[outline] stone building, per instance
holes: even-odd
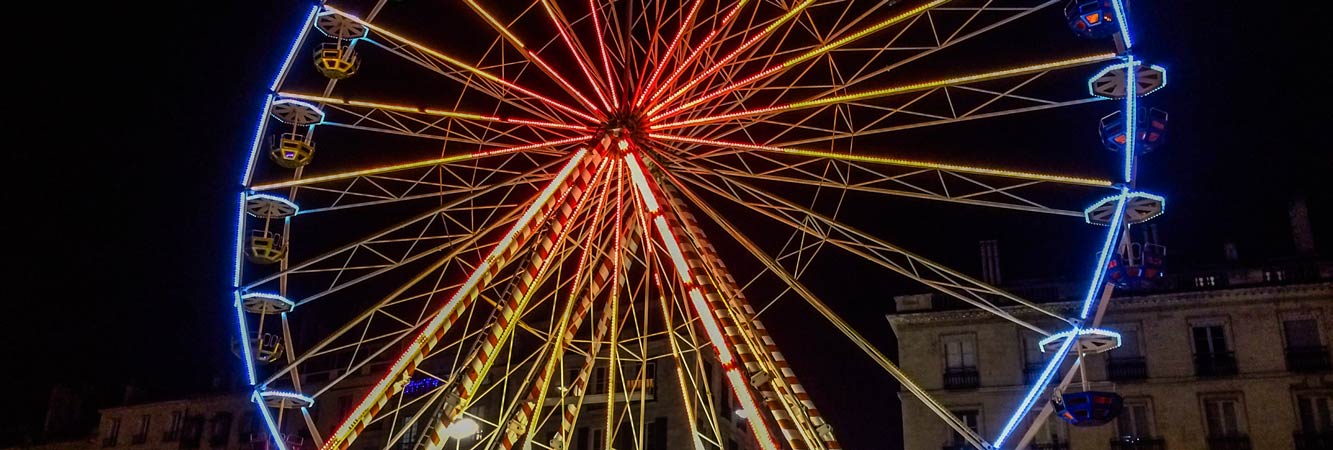
[[[1122,333],[1122,347],[1105,354],[1088,356],[1086,369],[1093,390],[1112,391],[1123,395],[1125,408],[1113,423],[1097,427],[1072,427],[1055,418],[1042,425],[1031,450],[1118,450],[1300,450],[1333,449],[1333,373],[1330,369],[1329,339],[1333,334],[1333,265],[1307,262],[1201,272],[1177,276],[1172,290],[1114,296],[1102,325]],[[887,318],[898,339],[901,368],[984,437],[993,439],[1048,357],[1037,349],[1038,334],[983,312],[954,308],[927,295],[898,297],[898,311]],[[903,392],[904,449],[971,449],[917,400]],[[1047,285],[1015,288],[1022,296],[1062,298],[1064,292],[1076,292],[1073,286]],[[1077,314],[1075,301],[1055,301],[1043,306],[1070,317]],[[1016,314],[1051,330],[1065,327],[1017,310]],[[1076,381],[1069,390],[1082,390]]]
[[[113,407],[102,409],[97,432],[89,448],[95,450],[242,450],[263,449],[267,434],[257,419],[255,409],[245,393],[225,393],[198,397]]]

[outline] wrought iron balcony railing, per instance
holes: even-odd
[[[1110,447],[1111,450],[1166,450],[1166,444],[1164,438],[1144,437],[1121,437],[1111,440]]]
[[[1300,432],[1294,433],[1295,447],[1296,450],[1321,450],[1333,448],[1333,431],[1325,431],[1321,432]]]
[[[1286,362],[1289,370],[1295,372],[1317,372],[1330,370],[1330,355],[1327,346],[1319,346],[1315,347],[1294,347],[1286,349]]]
[[[1252,450],[1250,439],[1247,435],[1231,435],[1227,436],[1211,436],[1207,438],[1208,450]]]
[[[1107,369],[1108,379],[1112,381],[1123,381],[1142,380],[1148,378],[1148,374],[1146,364],[1146,359],[1141,356],[1136,357],[1114,357],[1108,358]]]
[[[1238,374],[1237,362],[1233,351],[1227,351],[1225,352],[1197,353],[1194,356],[1196,375],[1208,377],[1215,376],[1226,376]]]
[[[962,368],[947,368],[944,375],[944,387],[947,389],[967,389],[979,387],[979,373],[976,367],[966,367]]]

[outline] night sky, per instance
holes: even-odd
[[[199,390],[217,373],[238,374],[239,364],[226,349],[231,323],[228,310],[234,194],[259,99],[307,2],[227,1],[223,2],[171,2],[163,8],[124,2],[58,8],[12,16],[7,68],[22,78],[10,84],[10,113],[27,115],[10,127],[6,163],[12,181],[6,190],[8,248],[4,378],[11,408],[2,408],[1,445],[39,426],[48,388],[55,382],[90,386],[103,397],[116,398],[119,385],[133,382],[155,397]],[[1284,208],[1291,198],[1309,198],[1318,244],[1326,256],[1333,240],[1328,179],[1332,171],[1326,105],[1329,77],[1314,60],[1327,46],[1319,11],[1272,2],[1138,2],[1140,54],[1170,69],[1170,86],[1152,99],[1171,113],[1171,143],[1148,158],[1144,184],[1172,199],[1171,210],[1158,223],[1178,265],[1206,264],[1220,259],[1223,240],[1236,241],[1244,257],[1261,258],[1292,253]],[[849,448],[894,448],[898,435],[892,380],[861,357],[824,361],[825,370],[804,377],[816,398],[830,397],[840,437]],[[891,291],[843,289],[842,313],[892,355],[893,341],[881,316],[892,309]],[[977,239],[1000,237],[1022,225],[983,232],[932,236],[909,247],[947,260],[974,261]],[[843,345],[825,329],[824,336],[797,344],[792,360],[817,359],[821,345]],[[864,385],[870,405],[850,403],[826,391]],[[771,320],[780,326],[801,316],[779,309]],[[1037,273],[1032,276],[1079,277],[1070,273]],[[1024,248],[1005,248],[1005,253],[1023,254]]]

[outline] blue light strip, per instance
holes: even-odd
[[[264,298],[278,301],[287,307],[286,311],[290,311],[295,308],[296,304],[292,301],[283,296],[277,294],[264,292],[250,292],[241,296],[242,300],[253,298]]]
[[[255,391],[252,395],[252,400],[258,407],[271,436],[277,447],[277,450],[287,450],[286,443],[282,438],[277,425],[273,418],[269,408],[265,405],[259,392]]]
[[[1117,18],[1121,36],[1123,40],[1125,49],[1127,51],[1131,48],[1133,44],[1129,30],[1128,23],[1128,19],[1124,5],[1124,0],[1113,0],[1113,6]]]
[[[267,118],[275,98],[274,92],[285,77],[295,56],[313,23],[316,14],[321,7],[317,3],[307,14],[296,37],[293,41],[268,90],[265,94],[262,108],[258,112],[252,143],[244,167],[240,185],[243,189],[251,184],[256,161],[267,124]],[[237,223],[233,275],[233,301],[237,316],[238,333],[240,338],[247,379],[251,386],[256,385],[256,377],[242,303],[240,289],[245,241],[246,207],[246,195],[243,190],[239,195],[239,206],[237,212]],[[285,443],[280,437],[277,426],[270,412],[261,399],[258,392],[253,392],[252,398],[260,412],[278,450],[287,450]]]
[[[233,280],[232,286],[234,290],[239,289],[241,281],[242,271],[242,266],[245,252],[244,248],[245,244],[246,220],[246,195],[243,191],[239,196],[237,215],[234,255]]]
[[[321,7],[319,4],[312,6],[305,19],[298,35],[291,45],[278,73],[275,76],[269,88],[270,91],[276,91],[279,85],[284,78],[296,53],[305,39],[308,32],[312,27],[312,23]]]
[[[270,200],[287,205],[295,211],[294,214],[299,214],[301,208],[297,204],[283,197],[269,194],[259,193],[254,194],[247,195],[247,200],[262,199]]]
[[[314,404],[314,398],[299,393],[287,391],[265,390],[260,393],[261,398],[273,397],[288,398],[297,400],[308,406]]]
[[[1056,371],[1067,357],[1070,347],[1078,339],[1067,339],[1061,346],[1059,351],[1052,357],[1034,386],[1026,395],[995,440],[993,448],[1001,448],[1005,440],[1009,437],[1020,422],[1024,419],[1036,400],[1039,394],[1044,391],[1052,380]],[[1080,329],[1076,327],[1070,331],[1077,331]]]
[[[1086,329],[1074,329],[1054,334],[1037,342],[1040,350],[1045,353],[1045,347],[1052,342],[1064,338],[1069,338],[1073,336],[1097,335],[1112,338],[1116,341],[1116,346],[1119,347],[1122,340],[1121,334],[1115,331],[1099,328],[1090,328]]]
[[[1085,297],[1080,314],[1080,319],[1087,319],[1090,312],[1104,286],[1107,267],[1112,256],[1112,251],[1122,232],[1121,228],[1124,220],[1124,212],[1128,198],[1128,188],[1122,188],[1122,193],[1117,201],[1117,205],[1108,228],[1106,237],[1094,270],[1092,279]]]
[[[250,346],[249,335],[246,324],[244,312],[239,291],[233,291],[234,301],[234,306],[238,323],[238,332],[240,340],[242,353],[241,358],[245,363],[246,374],[249,385],[253,386],[256,382],[256,378],[252,351]]]
[[[1126,66],[1127,75],[1126,79],[1127,87],[1125,109],[1126,124],[1125,131],[1126,144],[1124,150],[1124,179],[1126,183],[1132,184],[1134,179],[1136,150],[1135,145],[1138,137],[1136,128],[1137,114],[1137,69],[1138,65],[1133,55],[1127,55]]]

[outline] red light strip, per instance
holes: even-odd
[[[601,102],[606,112],[613,111],[608,100],[599,83],[589,68],[583,54],[578,50],[581,46],[575,44],[573,39],[562,22],[563,14],[549,1],[542,1],[542,4],[546,11],[548,16],[560,34],[562,39],[572,56],[576,61],[581,71],[592,86],[597,96]]]
[[[608,92],[611,98],[612,105],[615,109],[619,109],[619,98],[615,90],[616,84],[613,78],[608,55],[600,23],[598,8],[596,4],[596,0],[588,0],[588,3],[601,59],[608,84]]]
[[[651,103],[663,94],[683,75],[685,70],[702,54],[702,50],[708,47],[711,43],[721,32],[722,28],[729,27],[748,0],[738,0],[718,26],[711,30],[709,34],[697,45],[691,53],[671,74],[666,81],[662,83],[649,99],[647,103]]]
[[[669,96],[661,101],[652,109],[648,112],[649,116],[689,92],[692,88],[718,72],[727,64],[736,58],[743,52],[762,40],[785,23],[793,18],[814,2],[814,0],[806,0],[790,10],[776,21],[757,34],[749,38],[740,46],[719,60],[701,74],[695,76],[688,82]],[[690,103],[694,104],[701,103],[707,99]]]
[[[647,99],[648,95],[652,91],[663,72],[671,55],[680,42],[689,25],[692,24],[702,3],[702,0],[695,0],[694,4],[681,25],[662,57],[658,62],[657,66],[646,85],[636,98],[633,107],[636,109],[642,106]]]
[[[553,78],[569,93],[577,98],[583,106],[596,113],[600,114],[601,112],[585,95],[539,57],[536,52],[524,49],[530,60],[537,64],[547,73]]]
[[[682,283],[687,287],[691,305],[715,350],[720,364],[726,372],[730,387],[747,415],[751,430],[763,450],[778,450],[778,445],[764,418],[760,413],[759,406],[744,379],[730,345],[701,290],[699,281],[690,273],[688,264],[681,250],[679,241],[668,220],[646,175],[646,168],[634,153],[627,153],[623,158],[631,173],[635,186],[646,205],[658,204],[658,208],[648,206],[662,243],[667,247],[672,263]]]

